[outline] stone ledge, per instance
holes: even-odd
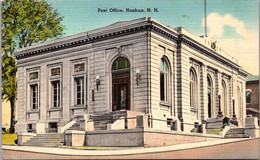
[[[18,136],[36,136],[36,133],[18,133]]]
[[[139,129],[127,129],[113,130],[102,130],[92,131],[88,131],[85,133],[89,135],[92,134],[109,134],[124,133],[130,133],[143,132],[143,129],[141,128]]]
[[[72,130],[68,130],[64,133],[67,134],[85,134],[85,131]]]
[[[214,138],[223,138],[219,135],[207,134],[198,133],[194,133],[190,132],[192,133],[181,132],[172,130],[170,131],[162,130],[154,129],[146,128],[145,127],[144,132],[157,133],[169,134],[176,135],[191,136],[201,137]]]

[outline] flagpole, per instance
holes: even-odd
[[[205,25],[204,24],[205,28],[205,37],[207,37],[207,20],[206,15],[207,17],[206,12],[206,0],[204,0],[204,17],[205,15],[204,19],[204,23]]]

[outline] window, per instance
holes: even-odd
[[[26,98],[27,97],[26,101],[28,105],[28,111],[31,110],[36,111],[40,111],[37,109],[41,108],[38,106],[40,105],[39,101],[40,85],[40,67],[36,67],[28,69],[27,70],[27,94]]]
[[[192,67],[190,70],[190,107],[194,109],[198,108],[197,107],[197,77],[194,69]]]
[[[48,133],[57,133],[58,131],[58,126],[56,122],[52,122],[48,124],[50,125],[49,126],[47,130]]]
[[[241,92],[239,87],[237,87],[237,107],[238,111],[237,109],[238,112],[235,112],[235,108],[233,109],[233,113],[236,114],[237,113],[237,117],[241,117],[241,113],[242,107],[240,106],[242,106],[241,102],[242,102],[241,96]]]
[[[34,122],[33,124],[29,124],[27,125],[27,129],[28,133],[36,133],[36,124]]]
[[[113,71],[116,70],[128,68],[130,68],[130,64],[127,58],[123,57],[120,57],[116,59],[114,63],[113,61],[112,69]]]
[[[213,105],[212,104],[213,90],[212,80],[209,74],[207,77],[207,82],[208,94],[207,92],[208,96],[208,117],[210,118],[212,115],[212,107]]]
[[[171,123],[174,121],[170,118],[167,118],[167,126],[171,126]]]
[[[48,101],[49,105],[50,111],[53,109],[62,108],[62,89],[61,91],[62,85],[62,75],[61,77],[62,69],[62,63],[55,63],[57,64],[52,64],[48,65],[49,69],[49,81],[48,85],[49,91],[48,89],[49,103]]]
[[[75,81],[76,97],[76,105],[83,105],[84,103],[84,77],[77,77],[76,79],[75,77]]]
[[[249,104],[251,103],[251,91],[246,91],[246,103]]]
[[[165,58],[162,58],[160,62],[160,100],[163,101],[167,101],[168,96],[169,84],[168,85],[169,81],[169,68],[167,62]]]
[[[60,107],[60,82],[58,79],[58,81],[54,81],[50,82],[52,83],[52,106],[55,107]]]
[[[224,109],[223,112],[224,110],[224,115],[228,116],[227,115],[227,91],[226,84],[224,80],[222,80],[222,97],[221,95],[222,99],[222,104],[221,107],[222,105]]]
[[[31,97],[30,95],[31,103],[31,109],[38,109],[38,84],[32,84],[34,85],[30,85],[31,91]]]
[[[86,108],[87,100],[87,62],[85,58],[84,59],[80,59],[73,61],[72,62],[73,69],[72,72],[72,83],[71,85],[73,86],[72,90],[74,93],[72,96],[72,101],[73,107],[77,108]]]

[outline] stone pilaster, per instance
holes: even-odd
[[[39,84],[39,108],[40,114],[39,112],[40,116],[39,121],[42,122],[46,122],[47,116],[47,109],[49,108],[48,106],[48,102],[47,104],[48,96],[50,95],[47,95],[48,87],[47,89],[49,81],[46,81],[47,76],[48,78],[47,66],[45,65],[41,65],[41,67],[39,71],[40,75]]]
[[[207,96],[208,98],[207,91],[207,72],[206,67],[203,63],[201,66],[200,73],[200,97],[199,95],[200,101],[200,105],[201,107],[199,111],[200,111],[201,115],[199,119],[201,118],[202,120],[206,120],[208,117],[208,100]]]
[[[63,84],[62,87],[63,87],[62,92],[62,110],[62,118],[64,122],[69,121],[71,117],[70,116],[70,106],[71,100],[70,102],[71,96],[71,94],[75,93],[71,90],[71,83],[72,85],[71,78],[71,73],[72,67],[69,60],[63,61],[62,67],[63,66],[62,72],[63,70],[62,84]]]

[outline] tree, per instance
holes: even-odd
[[[64,26],[60,22],[64,19],[59,15],[58,11],[53,9],[53,7],[44,0],[4,0],[2,3],[2,54],[3,52],[2,61],[2,98],[10,102],[11,110],[10,132],[14,133],[15,118],[16,98],[17,83],[16,73],[17,69],[15,61],[13,55],[16,49],[25,47],[30,46],[33,44],[45,41],[49,39],[58,38],[63,35]]]
[[[11,110],[11,115],[10,128],[10,132],[13,133],[14,133],[14,129],[15,121],[14,122],[15,116],[15,102],[17,93],[17,89],[16,80],[17,82],[16,74],[17,68],[15,64],[15,59],[11,56],[7,55],[3,55],[2,58],[2,96],[3,96],[2,98],[9,101],[10,102]]]

